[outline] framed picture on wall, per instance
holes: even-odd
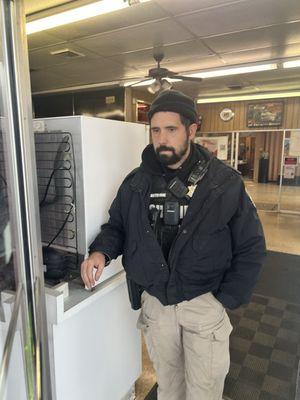
[[[247,127],[274,127],[281,126],[283,118],[283,113],[284,103],[281,101],[273,101],[275,102],[252,103],[248,104],[247,115]]]

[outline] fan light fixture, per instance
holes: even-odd
[[[151,94],[154,94],[158,92],[161,88],[161,84],[159,80],[160,79],[154,79],[156,80],[152,83],[151,84],[147,89]]]
[[[170,90],[172,88],[172,84],[166,79],[162,79],[161,84],[162,89],[165,90]]]
[[[158,79],[158,78],[146,89],[152,94],[154,94],[160,91],[161,90],[169,90],[172,88],[172,84],[166,79]]]
[[[106,0],[102,0],[87,5],[75,8],[70,10],[46,17],[29,22],[26,25],[26,31],[27,35],[46,30],[56,27],[68,24],[86,19],[104,14],[115,11],[127,8],[136,4],[143,3],[150,1],[151,0]]]

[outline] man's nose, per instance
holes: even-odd
[[[161,131],[159,135],[158,141],[159,143],[159,145],[166,145],[168,140],[167,137],[167,136],[166,132],[162,131]]]

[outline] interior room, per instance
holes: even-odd
[[[261,219],[267,246],[267,257],[250,302],[228,313],[233,329],[230,339],[230,367],[224,386],[223,400],[296,400],[300,398],[300,228],[300,2],[296,0],[40,0],[0,1],[0,228],[0,361],[0,398],[7,399],[102,400],[157,400],[157,379],[143,339],[135,327],[140,312],[130,311],[125,275],[120,257],[105,270],[101,281],[93,291],[86,290],[80,276],[80,264],[86,257],[97,232],[108,217],[108,210],[119,185],[128,173],[139,165],[142,150],[150,142],[148,112],[152,102],[162,90],[176,89],[191,97],[196,104],[199,118],[195,140],[228,166],[238,171]],[[94,343],[100,330],[104,349]],[[60,258],[54,259],[53,250],[60,251]]]

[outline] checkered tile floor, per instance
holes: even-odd
[[[225,383],[224,395],[233,400],[295,400],[297,374],[300,355],[300,305],[292,304],[280,299],[258,295],[253,295],[250,303],[234,311],[228,311],[229,316],[234,327],[231,337],[230,345],[231,361],[230,370]]]

